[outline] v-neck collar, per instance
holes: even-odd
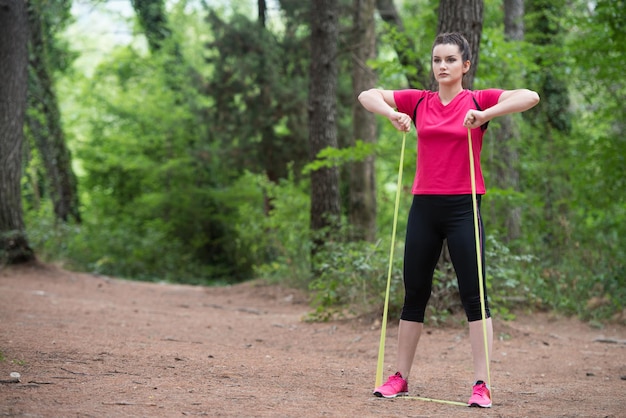
[[[437,101],[441,106],[445,108],[452,104],[454,102],[460,99],[458,98],[467,90],[465,89],[464,89],[459,92],[459,93],[455,95],[451,101],[446,104],[443,103],[439,94],[439,92],[437,92]]]

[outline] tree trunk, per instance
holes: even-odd
[[[376,203],[375,158],[372,154],[363,161],[355,162],[351,165],[349,191],[350,195],[349,220],[351,225],[355,230],[355,240],[361,240],[374,241],[376,237]],[[375,0],[354,0],[354,50],[352,56],[352,81],[354,98],[362,91],[375,87],[376,77],[374,73],[367,65],[367,61],[376,57],[376,37],[374,16],[375,8]],[[376,143],[376,119],[374,114],[366,110],[355,100],[353,107],[353,122],[354,140],[359,139],[366,143]]]
[[[471,90],[479,61],[479,49],[482,32],[484,4],[483,6],[483,0],[441,0],[439,6],[439,14],[438,33],[453,32],[459,32],[463,34],[469,42],[471,50],[471,65],[470,69],[464,78],[464,87]],[[436,88],[434,78],[431,73],[432,85]]]
[[[470,69],[463,80],[464,88],[471,89],[478,64],[480,39],[482,34],[483,6],[483,0],[441,0],[439,6],[438,33],[453,32],[459,32],[463,34],[469,42],[471,50],[471,65]],[[437,266],[438,270],[443,273],[442,282],[449,282],[454,280],[454,275],[449,273],[454,270],[450,267],[452,265],[447,243],[445,244]],[[431,87],[434,91],[438,87],[431,72]],[[432,294],[433,304],[437,305],[437,288]],[[445,283],[442,287],[446,288]]]
[[[138,17],[140,24],[143,29],[148,42],[149,48],[153,53],[159,51],[163,46],[164,41],[170,38],[171,32],[168,26],[164,9],[165,9],[163,0],[131,0],[132,5]]]
[[[67,146],[61,124],[61,118],[53,81],[48,67],[47,44],[42,31],[42,15],[35,2],[31,2],[28,9],[30,36],[30,46],[28,110],[26,114],[26,124],[38,148],[45,167],[56,219],[66,222],[71,218],[80,223],[79,203],[76,178],[71,165],[71,154]]]
[[[309,138],[311,159],[314,159],[321,150],[327,147],[337,147],[336,104],[336,94],[338,70],[337,56],[338,26],[338,0],[315,0],[312,5],[311,12],[311,53],[309,99]],[[312,172],[311,177],[311,230],[314,234],[328,227],[334,227],[338,225],[340,215],[339,172],[338,167],[320,169]],[[316,244],[321,244],[323,238],[315,236]]]
[[[504,0],[504,24],[505,38],[510,41],[520,41],[524,39],[524,0]]]
[[[23,214],[21,200],[21,171],[24,116],[26,105],[28,53],[27,49],[28,37],[28,27],[26,5],[25,1],[0,0],[0,81],[0,142],[0,260],[9,264],[25,262],[34,259],[34,253],[29,246],[24,229]]]
[[[258,0],[258,19],[261,26],[261,27],[265,28],[266,26],[266,16],[267,8],[266,1],[264,0]]]
[[[519,164],[519,154],[517,146],[520,139],[519,129],[514,119],[511,115],[504,115],[499,118],[499,124],[495,126],[491,136],[494,140],[493,149],[494,147],[493,158],[491,165],[494,170],[493,181],[495,186],[501,189],[511,189],[519,191],[520,187]],[[494,220],[504,215],[504,227],[506,231],[505,241],[510,242],[520,237],[521,233],[521,208],[518,206],[510,206],[508,203],[503,206],[493,207],[500,213],[493,213]]]
[[[419,89],[423,89],[430,85],[429,71],[422,64],[416,51],[415,43],[410,35],[406,34],[402,20],[396,8],[393,0],[377,0],[376,3],[378,11],[382,19],[396,29],[398,36],[394,36],[394,47],[400,62],[404,68],[410,68],[415,69],[410,72],[405,73],[408,82],[409,88]]]

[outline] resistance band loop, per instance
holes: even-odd
[[[406,133],[404,133],[402,143],[398,175],[392,232],[391,243],[389,257],[389,264],[382,322],[375,385],[376,388],[382,384],[384,363],[384,356],[386,333],[387,319],[391,278],[399,205],[406,138]],[[486,318],[485,298],[483,284],[482,257],[481,257],[477,199],[473,152],[471,132],[468,128],[468,135],[471,187],[472,187],[472,196],[476,251],[478,269],[480,298],[486,361],[487,365],[487,384],[491,386]],[[421,397],[405,396],[401,398],[426,401],[453,405],[466,406],[466,403]]]
[[[392,272],[393,256],[394,252],[398,213],[402,181],[403,166],[406,138],[406,131],[403,136],[400,158],[395,203],[391,241],[389,257],[389,264],[385,296],[383,316],[381,327],[381,332],[378,357],[375,385],[375,387],[381,386],[383,378],[384,358],[388,308],[389,303],[390,285]]]
[[[423,397],[407,396],[403,396],[405,397],[401,397],[402,399],[413,400],[419,400],[423,401],[439,403],[451,405],[455,405],[467,407],[467,403],[460,402],[456,401],[442,400]]]
[[[472,142],[471,131],[468,127],[469,160],[470,164],[470,173],[472,194],[473,212],[475,236],[476,253],[478,270],[479,288],[484,341],[487,372],[487,384],[491,386],[488,343],[486,319],[486,311],[484,289],[484,284],[480,240],[478,217],[478,213],[476,185],[473,149]]]

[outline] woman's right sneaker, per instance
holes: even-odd
[[[487,385],[482,381],[477,381],[473,388],[473,392],[468,402],[468,406],[475,407],[490,408],[492,405],[490,391]]]
[[[378,387],[374,390],[373,394],[378,397],[393,398],[397,396],[401,396],[408,395],[408,385],[406,380],[402,376],[400,372],[397,373],[389,377],[386,383]]]

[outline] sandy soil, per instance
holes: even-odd
[[[302,320],[310,309],[302,295],[295,291],[254,282],[229,287],[211,288],[133,282],[65,271],[57,267],[38,264],[0,270],[0,381],[0,416],[37,417],[163,417],[192,416],[235,417],[626,417],[626,326],[610,324],[599,330],[576,320],[545,314],[519,317],[510,323],[495,319],[495,344],[491,371],[494,406],[489,410],[409,399],[384,400],[371,395],[375,377],[381,327],[370,321],[358,320],[327,323],[309,323]],[[410,395],[461,402],[468,401],[472,375],[466,327],[461,324],[431,329],[423,336],[409,386]],[[387,329],[385,376],[392,372],[397,329],[395,318]],[[8,383],[11,371],[21,374],[20,382]]]

